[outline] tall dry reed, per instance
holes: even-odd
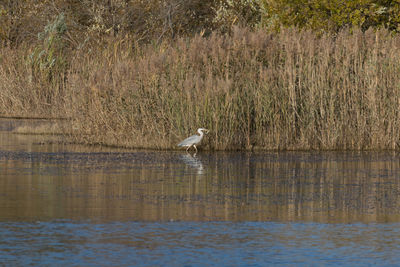
[[[58,85],[57,95],[50,98],[51,102],[43,104],[41,92],[50,92],[45,90],[46,85],[29,80],[29,66],[22,64],[22,52],[3,48],[0,69],[0,84],[0,112],[7,113],[10,108],[14,113],[38,111],[71,118],[68,132],[78,142],[165,149],[174,147],[176,143],[200,127],[210,128],[211,132],[204,142],[204,147],[210,149],[393,149],[399,148],[400,62],[400,38],[385,31],[372,32],[343,31],[336,35],[318,37],[311,33],[286,30],[278,34],[271,34],[261,31],[255,32],[238,28],[229,36],[212,35],[206,38],[200,36],[147,46],[136,46],[133,38],[108,41],[106,46],[95,46],[88,50],[77,50],[70,56],[69,68],[63,83]]]

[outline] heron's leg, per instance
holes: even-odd
[[[196,145],[193,145],[196,151],[197,154],[198,151]]]
[[[190,150],[191,145],[187,147],[186,151],[188,152],[189,148]]]

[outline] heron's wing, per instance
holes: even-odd
[[[177,145],[180,146],[185,146],[195,144],[199,142],[200,140],[200,136],[196,135],[193,135],[189,137],[184,140]]]

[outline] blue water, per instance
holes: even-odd
[[[384,224],[341,224],[250,222],[237,223],[229,222],[179,222],[157,223],[125,222],[99,223],[68,221],[30,222],[6,222],[0,223],[0,265],[11,266],[26,266],[30,265],[41,266],[266,266],[270,265],[289,266],[396,266],[400,261],[400,223]]]

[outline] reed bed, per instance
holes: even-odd
[[[232,149],[248,150],[255,149],[289,150],[296,149],[344,149],[348,150],[375,149],[398,149],[400,140],[399,108],[400,104],[400,38],[384,30],[363,32],[356,30],[344,30],[335,35],[317,36],[311,32],[291,30],[274,33],[236,28],[230,36],[213,34],[207,37],[182,38],[157,44],[136,45],[134,37],[115,40],[106,40],[100,45],[94,45],[88,49],[77,49],[69,52],[67,68],[54,79],[35,78],[34,66],[26,64],[29,48],[20,49],[2,48],[0,59],[0,113],[5,114],[55,116],[70,118],[64,129],[66,135],[80,143],[113,145],[126,147],[168,149],[175,148],[177,142],[196,131],[198,127],[208,128],[212,132],[204,139],[203,149],[227,150]]]

